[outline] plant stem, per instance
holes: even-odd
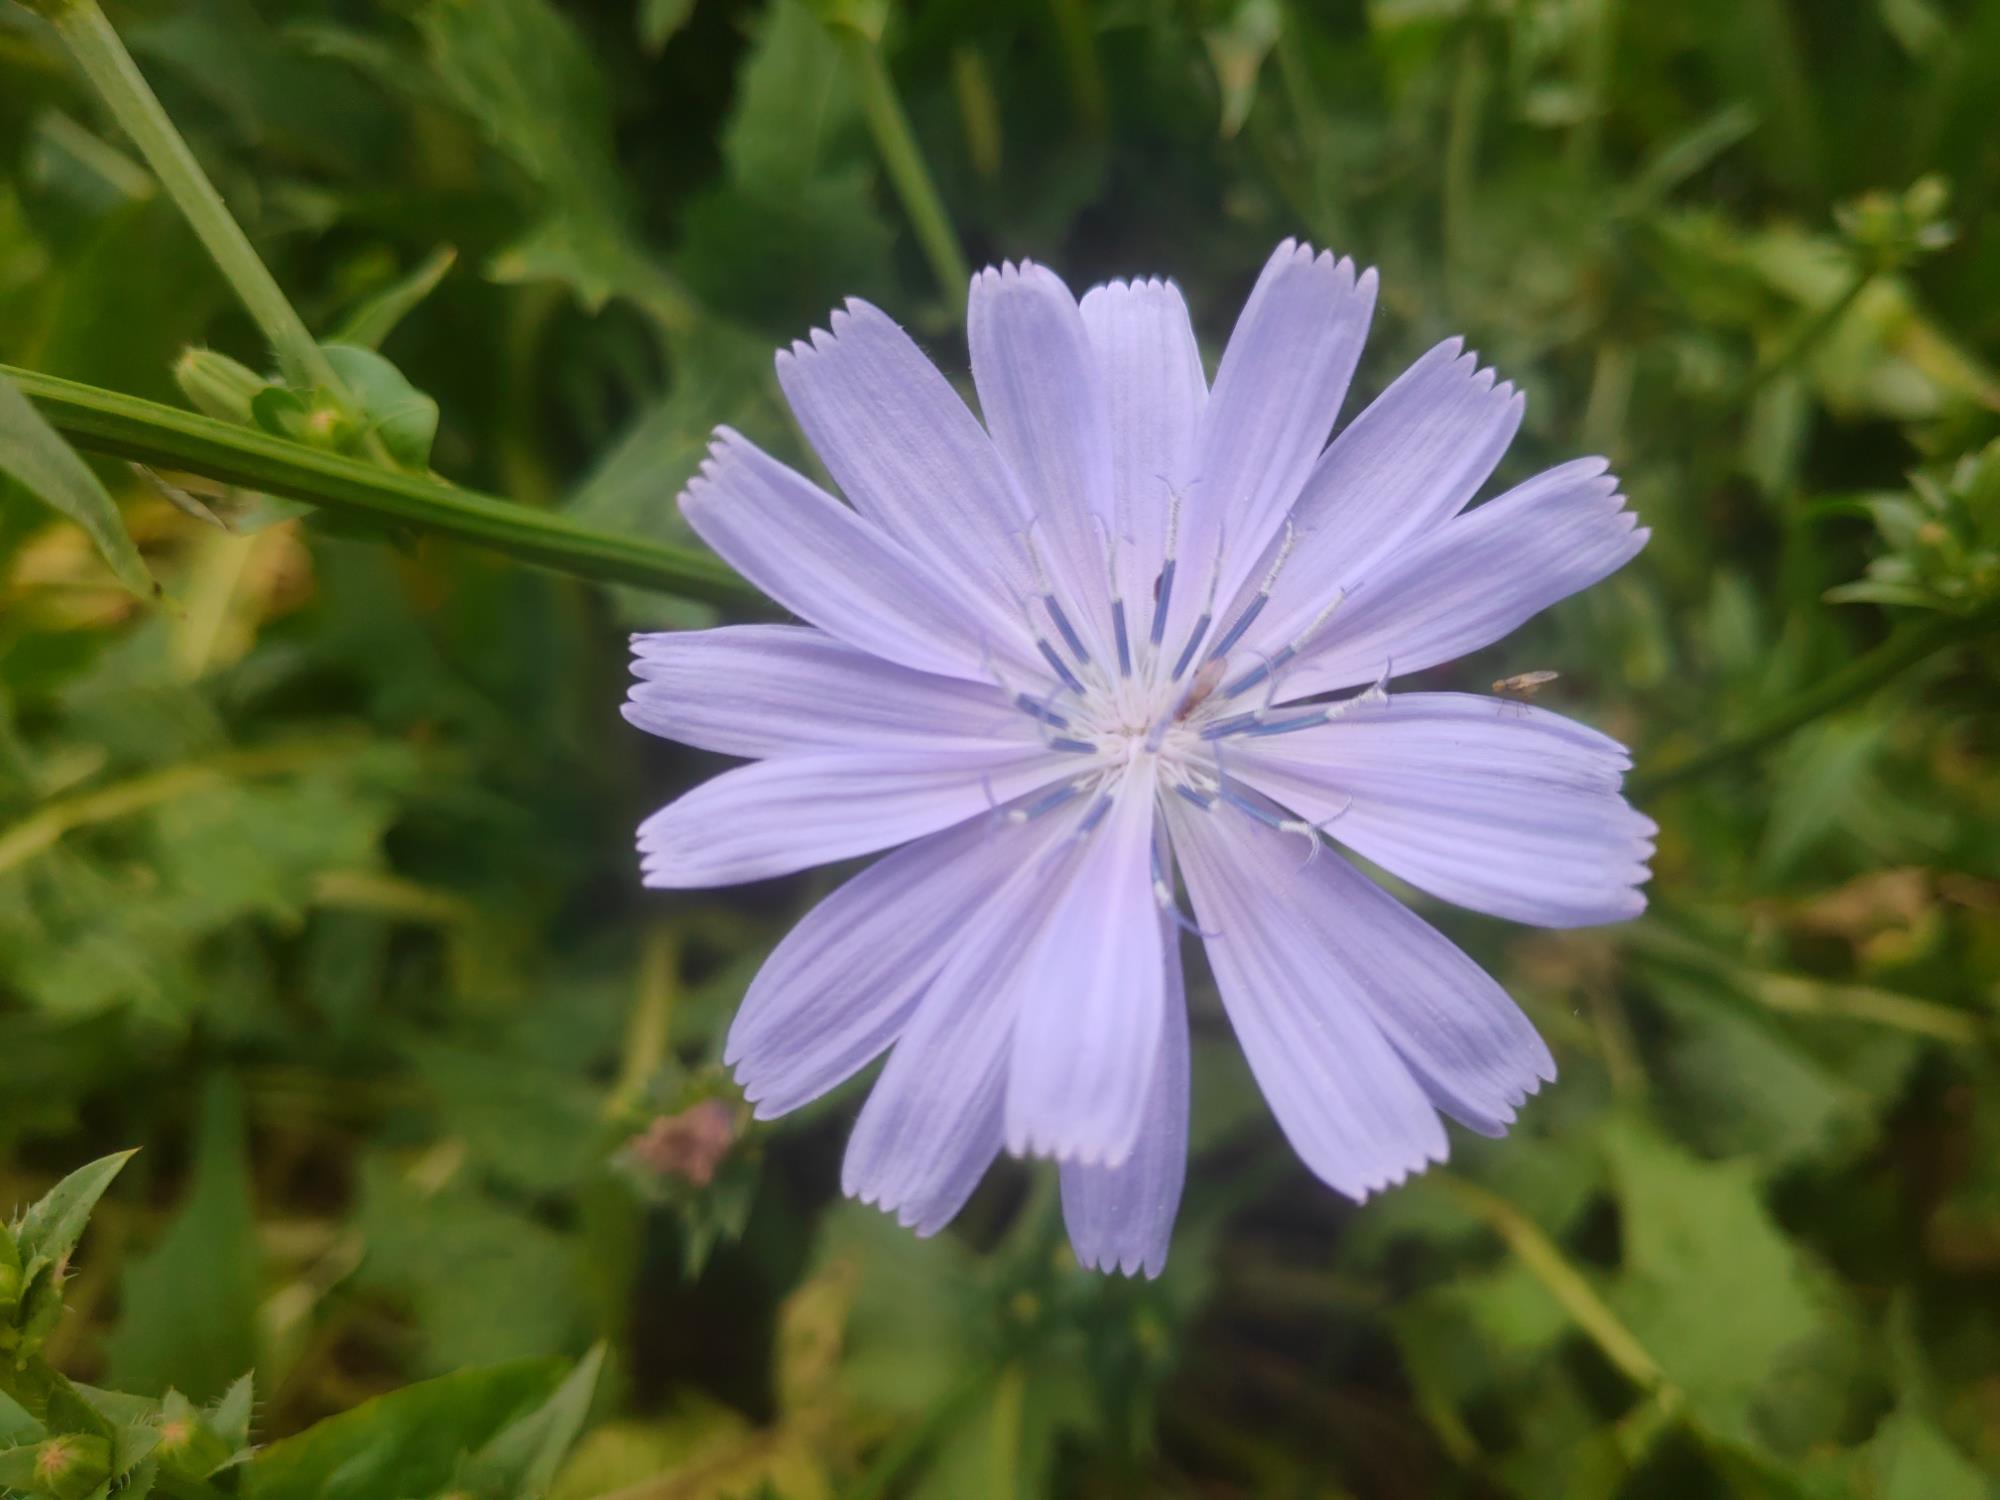
[[[78,448],[308,502],[330,511],[398,524],[475,543],[570,576],[632,585],[711,603],[742,606],[759,603],[761,596],[717,559],[699,551],[591,528],[562,516],[450,485],[434,478],[391,470],[215,419],[58,378],[0,365],[57,431]]]
[[[1659,768],[1639,771],[1627,783],[1634,796],[1648,794],[1750,756],[1812,720],[1865,696],[1910,666],[1947,647],[1969,641],[2000,628],[2000,596],[1963,615],[1938,614],[1898,630],[1878,646],[1705,749]]]
[[[1541,1229],[1508,1202],[1470,1180],[1439,1172],[1431,1180],[1462,1208],[1487,1223],[1612,1364],[1637,1386],[1679,1404],[1658,1362]]]
[[[318,344],[233,217],[95,0],[63,0],[47,8],[50,20],[117,121],[136,146],[264,334],[288,379],[298,386],[319,386],[347,408],[355,404]]]
[[[848,25],[836,24],[830,28],[862,106],[868,124],[887,171],[949,306],[962,313],[969,287],[970,269],[919,149],[875,39]]]

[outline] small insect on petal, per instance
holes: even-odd
[[[1543,687],[1558,679],[1559,673],[1551,670],[1538,670],[1523,673],[1496,680],[1492,685],[1491,691],[1496,695],[1523,700],[1532,699]]]

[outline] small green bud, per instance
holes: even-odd
[[[1949,186],[1943,178],[1933,175],[1920,178],[1901,194],[1874,190],[1835,208],[1835,220],[1848,239],[1882,265],[1896,267],[1920,255],[1948,247],[1956,239],[1957,229],[1945,216],[1949,206]]]
[[[35,1447],[32,1465],[32,1481],[37,1492],[51,1496],[55,1500],[83,1500],[108,1482],[113,1476],[110,1442],[101,1436],[68,1433],[46,1439]]]
[[[274,383],[242,363],[209,349],[188,348],[174,365],[173,375],[181,390],[198,410],[212,417],[242,425],[253,425],[252,404],[258,395]]]

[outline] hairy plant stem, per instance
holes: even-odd
[[[443,535],[491,548],[552,571],[602,582],[622,583],[716,604],[760,607],[761,596],[722,563],[706,553],[589,527],[559,515],[464,489],[428,476],[392,470],[247,428],[71,381],[0,365],[55,429],[77,448],[304,501],[330,511]]]
[[[45,7],[45,13],[116,120],[130,138],[263,333],[287,378],[298,386],[322,388],[349,407],[354,403],[321,348],[241,229],[95,0],[63,0]]]

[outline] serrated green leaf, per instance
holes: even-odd
[[[735,102],[720,141],[728,181],[693,200],[675,263],[679,273],[710,303],[748,322],[791,331],[846,296],[869,293],[878,285],[895,236],[875,197],[876,156],[867,136],[860,105],[836,44],[799,0],[778,0],[765,13],[739,69]],[[704,329],[701,341],[682,352],[695,362],[711,359],[714,336]],[[766,248],[755,264],[744,259],[739,247],[752,241]],[[769,383],[769,341],[761,341],[761,378]]]
[[[0,374],[0,478],[10,479],[82,528],[121,585],[144,599],[159,592],[112,498],[98,478],[8,378]]]
[[[631,230],[629,204],[615,161],[606,87],[594,60],[566,16],[542,0],[429,0],[416,15],[433,66],[450,95],[535,186],[537,225],[493,261],[488,271],[503,280],[552,278],[567,283],[587,308],[595,309],[617,294],[670,318],[680,312],[677,295]]]
[[[99,1158],[65,1177],[25,1211],[14,1230],[23,1260],[29,1264],[57,1264],[65,1260],[74,1249],[98,1200],[137,1149]]]
[[[255,1398],[255,1381],[253,1373],[245,1373],[236,1379],[208,1411],[204,1420],[215,1433],[234,1448],[248,1446]]]
[[[1779,1230],[1758,1195],[1756,1166],[1747,1162],[1714,1163],[1698,1160],[1644,1125],[1622,1121],[1603,1133],[1620,1213],[1623,1262],[1610,1301],[1638,1339],[1713,1426],[1737,1439],[1755,1437],[1753,1413],[1759,1399],[1822,1328],[1826,1311],[1796,1251]]]

